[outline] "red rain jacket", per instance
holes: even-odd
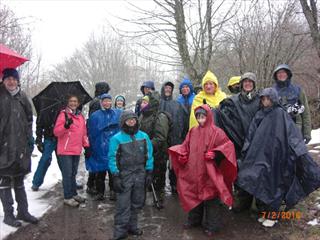
[[[198,205],[203,201],[219,197],[223,203],[229,206],[233,205],[232,186],[237,176],[237,165],[235,151],[233,144],[222,130],[214,125],[212,112],[208,105],[202,105],[195,109],[202,108],[206,110],[207,114],[207,119],[204,127],[197,126],[192,128],[189,132],[183,144],[174,146],[168,149],[173,167],[177,177],[177,188],[181,204],[183,209],[188,212]],[[205,160],[205,153],[209,151],[220,152],[225,157],[218,167],[214,159],[210,160]],[[189,160],[184,164],[179,161],[179,156],[187,156]]]

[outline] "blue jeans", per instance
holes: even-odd
[[[80,157],[79,155],[59,155],[58,158],[58,162],[62,175],[62,181],[64,193],[64,199],[71,199],[72,197],[77,195],[77,191],[76,178],[78,168]]]
[[[38,166],[34,175],[32,183],[34,187],[39,187],[43,184],[44,178],[49,167],[51,163],[52,159],[52,155],[53,151],[55,151],[57,143],[56,139],[52,138],[54,139],[44,139],[44,144],[43,142],[44,148],[44,149],[41,157],[39,161]]]

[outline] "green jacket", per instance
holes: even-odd
[[[160,98],[159,93],[155,92],[149,96],[149,106],[147,110],[142,110],[140,117],[139,115],[140,130],[146,132],[150,138],[153,146],[155,159],[164,158],[166,157],[168,145],[169,124],[169,120],[166,114],[160,111],[159,110],[159,103]]]
[[[297,115],[296,119],[296,123],[299,128],[302,132],[304,138],[307,139],[311,139],[311,117],[310,110],[307,97],[303,89],[301,89],[299,99],[301,103],[305,108],[304,112],[301,114]]]
[[[292,116],[298,127],[301,131],[304,139],[311,140],[311,117],[310,110],[308,102],[307,97],[303,89],[297,85],[292,83],[291,80],[293,75],[292,71],[288,65],[284,64],[280,64],[280,65],[276,67],[273,74],[273,78],[276,83],[274,87],[278,93],[280,102],[280,104],[286,108],[293,105],[297,103],[301,106],[304,106],[304,111],[300,114],[296,114],[292,115]],[[277,72],[281,70],[285,70],[288,76],[287,80],[283,81],[279,81],[277,78]]]

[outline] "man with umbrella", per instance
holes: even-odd
[[[14,227],[22,226],[20,220],[36,224],[39,220],[31,215],[28,210],[28,204],[27,197],[24,185],[24,176],[31,171],[31,154],[33,150],[34,141],[32,135],[32,123],[33,119],[32,108],[25,93],[19,88],[19,75],[15,68],[4,69],[2,78],[3,82],[0,87],[0,174],[0,198],[3,206],[4,214],[4,223]],[[15,197],[17,204],[17,216],[15,217],[13,213],[13,208],[12,185],[15,193]]]
[[[39,113],[36,123],[36,140],[35,142],[38,149],[42,154],[42,155],[39,161],[38,166],[34,174],[32,183],[32,187],[31,187],[33,191],[37,191],[42,184],[44,180],[45,175],[51,163],[52,159],[52,154],[56,149],[56,145],[57,141],[53,133],[53,124],[47,124],[42,120],[45,116],[42,115],[46,113]],[[52,115],[53,119],[56,119],[58,112],[53,110]]]

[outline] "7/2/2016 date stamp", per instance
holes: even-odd
[[[299,211],[262,211],[261,213],[261,217],[266,219],[279,220],[300,220],[302,216],[302,213]]]

